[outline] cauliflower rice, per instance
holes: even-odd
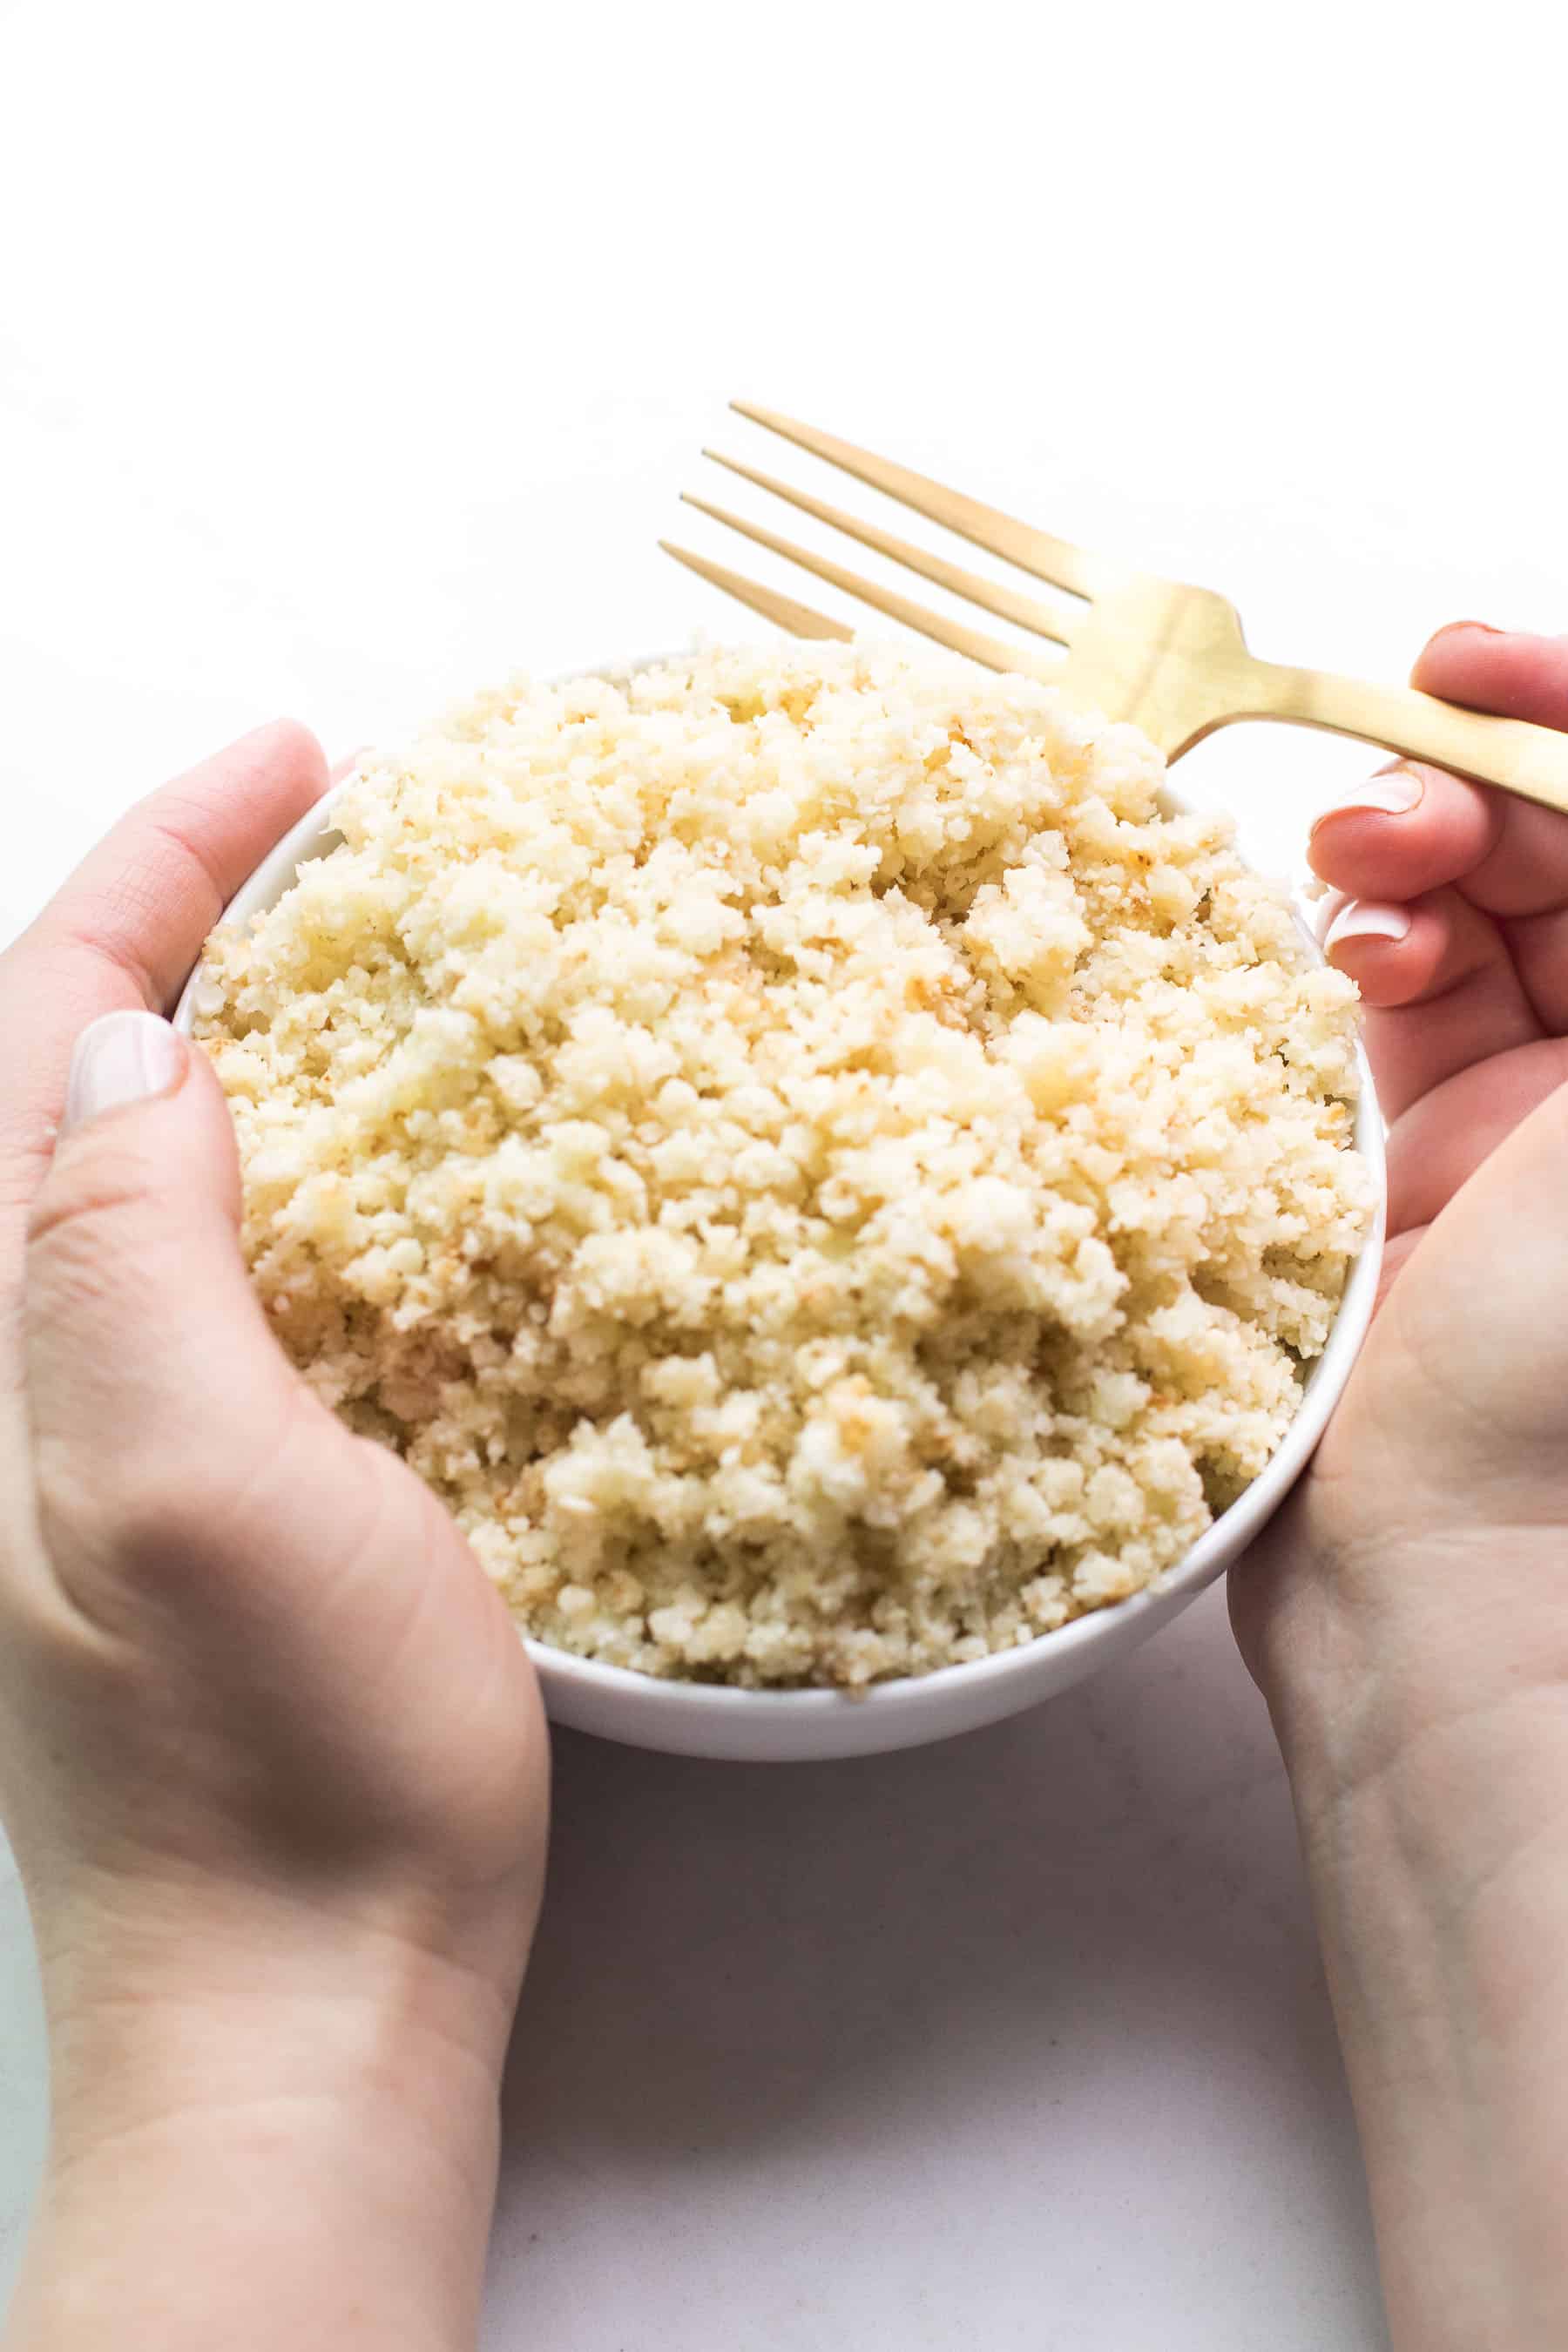
[[[1161,812],[1162,760],[1136,731],[1078,717],[1038,684],[893,647],[816,645],[704,654],[631,677],[488,693],[395,755],[364,757],[335,804],[343,844],[308,866],[274,909],[208,943],[195,1025],[235,1110],[246,1181],[245,1248],[277,1334],[308,1380],[355,1430],[395,1448],[448,1505],[525,1632],[558,1647],[655,1675],[756,1685],[859,1685],[983,1657],[1135,1592],[1173,1565],[1268,1459],[1289,1423],[1370,1221],[1369,1181],[1352,1148],[1353,988],[1310,961],[1280,892],[1243,867],[1220,817]]]

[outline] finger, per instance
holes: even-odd
[[[354,1669],[374,1684],[434,1622],[481,1612],[505,1622],[503,1605],[430,1491],[384,1449],[355,1441],[290,1368],[251,1285],[241,1244],[239,1163],[227,1104],[206,1056],[153,1013],[122,1010],[90,1025],[72,1055],[61,1141],[29,1213],[21,1324],[23,1376],[32,1446],[27,1492],[41,1541],[26,1548],[29,1622],[59,1623],[153,1654],[176,1645],[205,1658],[216,1706],[253,1703],[260,1675],[296,1714],[295,1753],[323,1735],[352,1624]],[[422,1727],[405,1720],[408,1753],[421,1753]]]
[[[26,1207],[52,1150],[73,1041],[95,1016],[118,1008],[169,1005],[226,902],[270,847],[310,808],[326,783],[325,760],[312,736],[292,722],[279,722],[248,735],[132,809],[85,861],[27,931],[0,959],[0,1033],[6,1040],[6,1084],[0,1104],[0,1291],[16,1276]]]
[[[88,856],[17,947],[77,950],[130,977],[150,1010],[172,1005],[208,932],[228,900],[270,847],[318,799],[329,782],[324,757],[313,735],[286,719],[254,731],[135,806]]]
[[[1315,820],[1309,838],[1309,863],[1320,877],[1348,897],[1402,903],[1457,881],[1484,863],[1496,845],[1504,823],[1503,797],[1420,762],[1396,761],[1377,772]]]
[[[133,1008],[101,1016],[85,1030],[72,1055],[58,1144],[27,1219],[27,1314],[35,1364],[47,1371],[66,1340],[88,1382],[110,1378],[123,1400],[163,1384],[163,1366],[178,1360],[182,1385],[206,1373],[226,1386],[223,1363],[191,1358],[188,1337],[197,1305],[204,1330],[216,1330],[243,1357],[247,1338],[267,1332],[265,1318],[246,1271],[238,1242],[242,1192],[234,1129],[226,1103],[208,1059],[158,1016]],[[268,1338],[264,1364],[287,1378],[284,1360]],[[133,1367],[114,1362],[134,1322]]]
[[[1316,821],[1308,853],[1315,872],[1348,896],[1400,901],[1452,883],[1475,905],[1500,918],[1523,989],[1545,1033],[1562,1034],[1568,1023],[1568,817],[1416,763],[1400,761],[1381,771]],[[1416,667],[1417,684],[1459,698],[1568,727],[1568,640],[1513,636],[1462,623],[1434,638]]]
[[[1500,631],[1480,622],[1464,621],[1444,626],[1427,643],[1412,671],[1412,682],[1418,689],[1460,705],[1558,729],[1568,729],[1568,637]]]
[[[1568,730],[1568,637],[1547,637],[1495,631],[1479,623],[1459,623],[1438,632],[1417,660],[1412,679],[1420,688],[1461,704],[1560,730]],[[1495,835],[1468,872],[1463,887],[1475,904],[1504,917],[1534,916],[1568,907],[1568,816],[1506,794],[1484,793],[1497,816]]]
[[[1568,1041],[1552,1037],[1501,1058],[1479,1059],[1418,1099],[1394,1123],[1388,1145],[1388,1223],[1391,1236],[1428,1225],[1525,1119],[1568,1079]]]
[[[1500,816],[1495,836],[1462,884],[1472,902],[1509,919],[1511,946],[1522,982],[1545,1028],[1553,1034],[1568,1030],[1568,816],[1505,795],[1487,794]],[[1413,671],[1413,682],[1421,688],[1461,704],[1568,730],[1568,637],[1500,632],[1479,623],[1458,623],[1438,632],[1428,643]]]
[[[1504,921],[1501,926],[1522,988],[1533,1007],[1544,1031],[1554,1037],[1568,1034],[1568,910],[1556,908],[1543,913]]]
[[[1386,1115],[1394,1119],[1416,1099],[1473,1063],[1539,1040],[1543,1033],[1497,926],[1452,888],[1429,893],[1407,906],[1333,896],[1319,916],[1328,961],[1355,981],[1366,1006],[1365,1040],[1380,1102]]]
[[[1555,913],[1568,907],[1568,816],[1418,763],[1400,762],[1375,774],[1316,820],[1310,837],[1309,861],[1319,877],[1352,895],[1402,899],[1455,883],[1475,905],[1505,918]]]
[[[104,1512],[134,1534],[142,1480],[166,1480],[172,1447],[180,1465],[179,1492],[199,1508],[211,1461],[228,1487],[276,1444],[300,1407],[298,1384],[268,1330],[239,1250],[240,1181],[231,1119],[210,1064],[156,1015],[131,1009],[101,1017],[85,1031],[71,1062],[64,1130],[26,1221],[23,1363],[40,1512],[85,1527]]]

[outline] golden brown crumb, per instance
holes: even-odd
[[[395,756],[364,759],[336,805],[344,845],[309,866],[273,911],[210,942],[197,1026],[235,1110],[247,1185],[246,1245],[260,1293],[292,1360],[353,1427],[398,1449],[451,1507],[526,1632],[561,1647],[660,1675],[850,1685],[984,1656],[1137,1591],[1177,1560],[1279,1443],[1369,1222],[1369,1184],[1347,1138],[1354,1087],[1352,988],[1310,961],[1280,893],[1239,864],[1222,819],[1162,813],[1162,761],[1135,731],[1079,718],[1040,685],[889,647],[816,646],[713,653],[614,682],[515,686],[479,699]]]

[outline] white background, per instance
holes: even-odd
[[[234,732],[288,709],[342,752],[514,666],[547,672],[744,625],[654,550],[660,532],[721,551],[713,527],[676,509],[706,438],[770,458],[721,404],[740,391],[822,421],[1089,542],[1232,592],[1262,653],[1394,677],[1446,617],[1568,626],[1568,489],[1561,462],[1562,80],[1538,7],[1163,5],[633,7],[0,1],[0,936],[17,926],[126,800]],[[521,2029],[487,2341],[580,2352],[882,2347],[1363,2347],[1381,2343],[1363,2195],[1277,1763],[1214,1595],[1141,1658],[1027,1720],[922,1756],[781,1773],[678,1764],[563,1741],[554,1888]],[[1367,754],[1319,739],[1237,729],[1183,764],[1182,782],[1232,801],[1258,855],[1294,863],[1309,811],[1362,772]],[[16,1887],[0,1886],[0,2285],[36,2162],[43,2110],[35,1998]]]

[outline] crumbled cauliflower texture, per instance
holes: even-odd
[[[1352,1148],[1353,990],[1311,961],[1279,892],[1240,864],[1221,818],[1164,813],[1161,759],[1136,731],[1077,716],[1044,686],[888,646],[816,646],[708,653],[630,676],[488,693],[395,755],[364,757],[335,804],[343,844],[307,865],[273,910],[210,941],[196,1019],[238,1125],[253,1276],[283,1347],[351,1426],[403,1454],[450,1507],[525,1632],[555,1646],[655,1675],[759,1685],[860,1684],[982,1658],[1135,1592],[1177,1561],[1279,1444],[1370,1222],[1369,1180]]]

